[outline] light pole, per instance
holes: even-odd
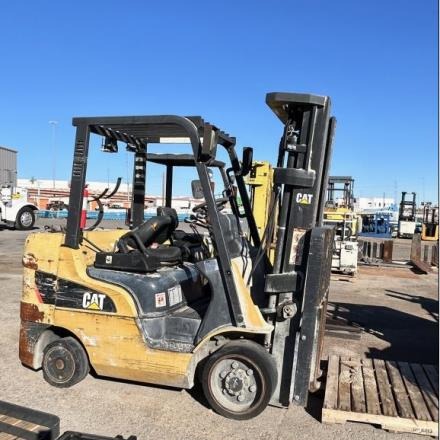
[[[52,171],[53,185],[53,189],[55,189],[56,173],[56,128],[58,124],[58,121],[52,120],[48,122],[52,127],[52,141],[53,157],[53,161],[52,165],[53,167]]]

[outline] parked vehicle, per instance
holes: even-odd
[[[0,221],[5,223],[9,226],[22,230],[27,230],[32,229],[35,223],[36,211],[38,210],[37,206],[27,201],[27,190],[20,188],[14,188],[10,186],[4,186],[1,188],[0,209]]]
[[[68,206],[64,201],[60,200],[53,200],[46,205],[46,209],[50,211],[58,211],[66,209],[67,211],[68,207]]]

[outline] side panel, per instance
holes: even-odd
[[[82,343],[86,349],[91,363],[99,375],[186,388],[190,382],[187,376],[191,355],[187,353],[169,353],[164,351],[149,349],[143,339],[137,320],[137,311],[131,296],[122,288],[89,278],[86,272],[87,265],[92,264],[95,252],[85,245],[78,249],[72,249],[61,245],[64,239],[64,234],[54,233],[39,233],[29,235],[24,252],[26,261],[34,266],[24,269],[21,309],[20,359],[24,364],[34,368],[40,367],[35,360],[37,343],[45,330],[55,327],[65,329],[74,334]],[[103,293],[110,298],[118,313],[59,306],[57,300],[44,303],[44,292],[40,292],[35,281],[36,270],[49,274],[48,279],[66,280],[70,283]],[[87,234],[90,240],[104,249],[110,249],[116,238],[125,231],[94,231]],[[57,283],[44,285],[48,293]]]
[[[180,387],[186,387],[188,382],[186,374],[191,357],[190,353],[175,353],[159,350],[149,349],[144,341],[136,319],[132,317],[113,316],[82,311],[71,312],[66,310],[56,309],[54,316],[54,322],[59,326],[68,329],[78,337],[86,348],[91,363],[96,371],[100,375],[130,380]]]

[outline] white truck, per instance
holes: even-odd
[[[5,223],[10,226],[20,230],[27,230],[32,229],[35,223],[36,211],[38,210],[37,206],[27,201],[27,190],[20,188],[14,188],[10,186],[2,186],[0,196],[0,221]]]

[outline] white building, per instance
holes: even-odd
[[[47,205],[56,201],[61,201],[68,205],[70,188],[69,181],[41,179],[18,179],[18,187],[27,191],[29,201],[36,204],[39,209],[46,209]],[[122,182],[118,191],[109,199],[102,199],[105,208],[125,208],[130,207],[132,186]],[[176,209],[178,213],[189,211],[195,205],[202,202],[202,200],[197,200],[190,196],[182,196],[172,198],[172,207]],[[164,195],[151,195],[147,193],[145,203],[146,208],[151,209],[164,205]],[[90,193],[96,195],[103,192],[109,185],[105,182],[101,182],[87,181],[88,189]],[[110,183],[110,191],[113,190],[115,183]],[[91,210],[95,207],[93,201]]]
[[[356,199],[355,207],[356,211],[369,211],[388,210],[393,211],[396,209],[395,198],[379,197],[360,197]]]

